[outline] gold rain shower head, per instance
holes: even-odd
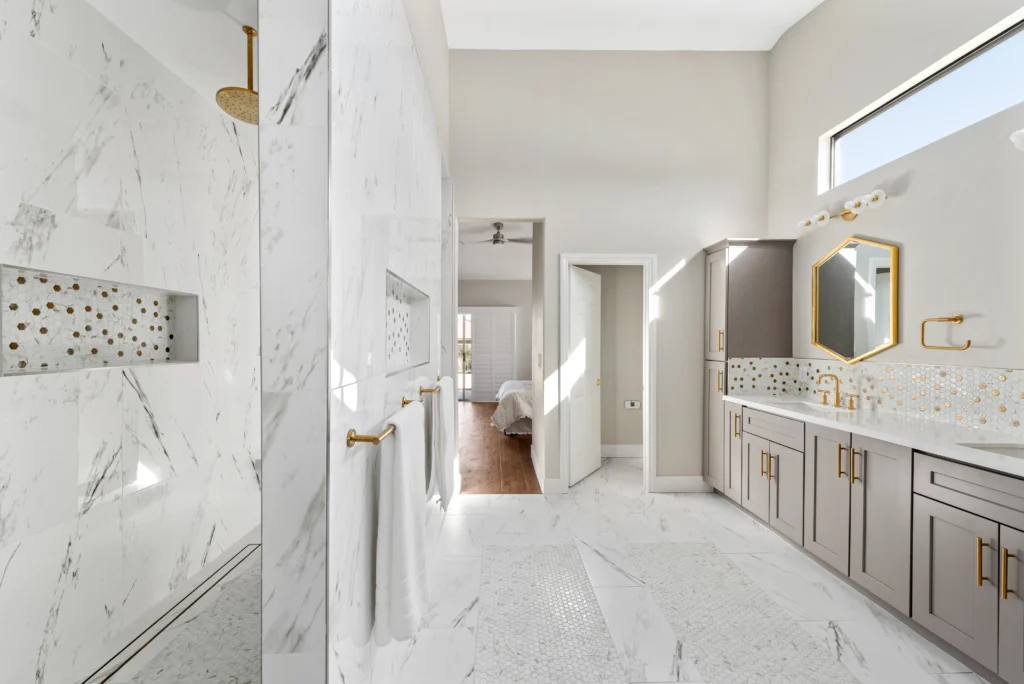
[[[219,90],[216,95],[217,104],[230,116],[245,123],[258,124],[258,94],[253,88],[253,39],[257,34],[257,30],[250,26],[243,26],[243,30],[247,36],[248,88],[234,87],[226,87]]]

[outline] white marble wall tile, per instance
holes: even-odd
[[[264,126],[261,130],[261,248],[262,252],[263,380],[265,391],[274,392],[318,389],[322,392],[326,404],[328,323],[327,318],[328,246],[327,229],[327,152],[325,131],[292,127]],[[323,169],[323,177],[307,178],[310,169]]]
[[[70,519],[31,537],[0,547],[0,616],[0,653],[4,681],[46,684],[66,684],[101,664],[104,653],[120,626],[124,611],[121,602],[122,585],[120,507],[116,504],[98,504],[81,516]]]
[[[301,5],[292,0],[263,0],[259,6],[261,55],[260,64],[260,120],[265,126],[299,126],[317,128],[326,127],[328,119],[328,60],[327,55],[328,9],[326,0],[303,0]]]
[[[79,372],[77,449],[78,461],[78,511],[83,514],[94,507],[118,500],[122,496],[123,482],[123,421],[121,411],[123,396],[122,373],[116,369]]]
[[[8,546],[75,517],[81,509],[79,483],[80,466],[78,437],[80,376],[71,374],[8,378],[0,379],[0,408],[4,427],[0,435],[0,546]]]
[[[263,536],[263,648],[265,653],[323,652],[326,635],[325,577],[327,557],[327,442],[327,403],[323,394],[316,391],[265,392],[263,396],[263,488],[265,499],[275,505],[264,509]]]

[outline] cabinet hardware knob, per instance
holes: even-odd
[[[723,342],[724,334],[724,330],[718,330],[718,351],[720,352],[724,351],[724,346]]]
[[[760,474],[763,478],[766,474],[765,465],[765,458],[766,452],[763,450],[761,450],[760,455]]]
[[[977,586],[982,588],[984,581],[986,581],[990,579],[983,575],[983,548],[991,546],[980,537],[976,537],[976,550],[977,558],[976,562],[977,568]]]
[[[1008,549],[1004,547],[1001,550],[1001,596],[1003,600],[1008,600],[1008,594],[1015,593],[1016,592],[1008,588],[1008,572],[1009,566],[1008,562],[1009,558],[1016,558],[1016,554],[1010,554]]]
[[[844,448],[841,444],[837,444],[837,478],[841,479],[844,474],[847,474],[842,471],[842,453]]]
[[[859,452],[855,449],[851,449],[850,469],[850,473],[851,483],[859,481],[863,482],[862,478],[856,475],[856,465],[855,467],[856,458]],[[863,456],[863,452],[859,454]]]

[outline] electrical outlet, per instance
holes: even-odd
[[[624,405],[625,409],[630,410],[639,410],[641,407],[641,402],[638,400],[625,400]]]

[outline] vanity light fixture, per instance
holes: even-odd
[[[877,189],[869,194],[856,198],[845,203],[843,211],[836,214],[832,214],[824,209],[809,218],[799,222],[798,227],[805,230],[814,227],[820,228],[826,226],[831,219],[840,218],[847,222],[853,222],[864,211],[869,208],[875,209],[881,206],[887,199],[887,195],[884,190]],[[1024,130],[1021,137],[1024,138]]]
[[[1024,129],[1020,129],[1022,130],[1017,131],[1010,136],[1011,140],[1017,149],[1024,152]]]

